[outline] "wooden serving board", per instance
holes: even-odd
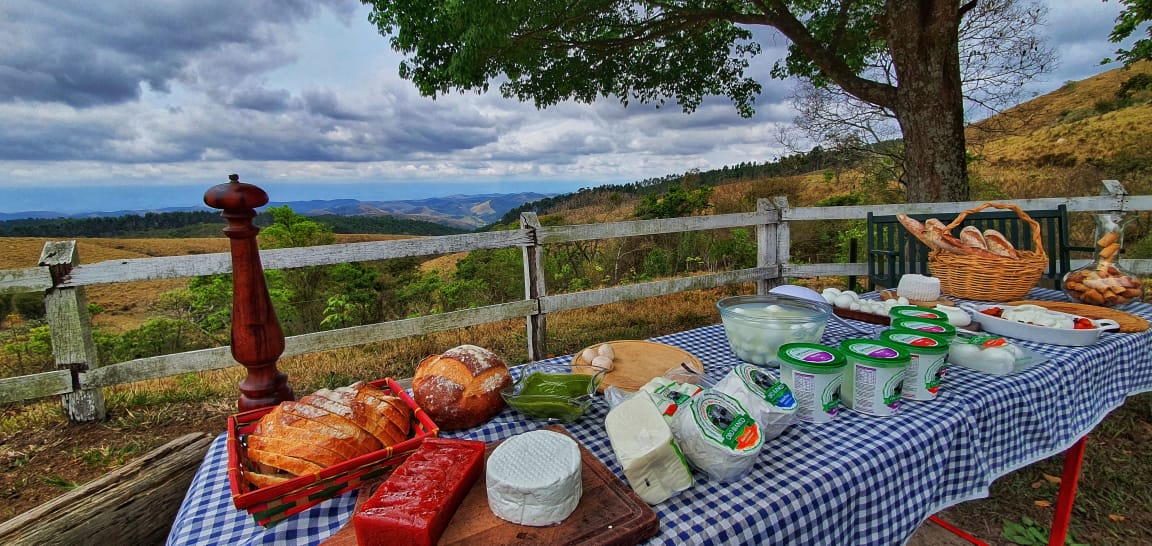
[[[1114,320],[1120,325],[1119,332],[1124,333],[1133,333],[1145,331],[1149,328],[1149,321],[1141,317],[1119,310],[1098,306],[1080,303],[1039,300],[1023,300],[1006,303],[1005,305],[1023,305],[1028,304],[1040,306],[1050,310],[1076,315],[1092,319],[1109,319]]]
[[[615,357],[613,370],[606,374],[599,388],[602,393],[609,384],[628,391],[636,391],[653,378],[663,376],[669,369],[680,368],[682,362],[702,375],[704,371],[702,363],[689,352],[673,346],[645,340],[622,340],[607,342],[612,347]],[[583,359],[580,351],[574,356],[572,364],[581,368],[574,368],[574,373],[590,373],[595,372],[588,367],[590,363]],[[603,343],[590,346],[598,348]]]
[[[497,518],[488,507],[485,480],[482,475],[465,498],[447,527],[438,544],[442,546],[507,545],[525,546],[542,545],[625,546],[636,544],[658,533],[659,525],[656,512],[581,444],[583,494],[576,510],[560,524],[552,527],[533,527],[514,524]],[[350,519],[339,531],[323,542],[322,546],[356,546],[357,540],[353,523]],[[361,487],[356,504],[357,510],[367,500],[379,485],[378,481]],[[544,428],[568,435],[563,427],[553,425]],[[486,457],[490,455],[499,442],[487,445]]]
[[[940,297],[936,299],[928,301],[924,300],[909,300],[909,304],[927,308],[933,308],[937,305],[954,306],[956,305],[955,301],[944,297]],[[885,300],[898,299],[898,295],[896,290],[886,290],[879,293],[881,300]]]
[[[890,317],[886,315],[879,315],[835,307],[833,309],[834,314],[843,318],[856,320],[875,324],[886,325],[890,325]]]

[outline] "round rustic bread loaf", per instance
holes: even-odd
[[[418,404],[442,430],[455,430],[473,427],[492,418],[506,405],[499,391],[512,384],[512,378],[507,365],[499,356],[489,350],[473,345],[461,345],[443,353],[426,358],[417,367],[412,384],[413,398]]]

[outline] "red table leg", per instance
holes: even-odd
[[[1071,514],[1081,468],[1086,445],[1087,435],[1079,440],[1065,452],[1063,471],[1056,504],[1056,509],[1049,541],[1049,546],[1064,546],[1071,518]]]
[[[976,546],[989,546],[987,542],[982,541],[972,535],[934,515],[929,517],[929,520],[962,539]]]
[[[1061,482],[1059,487],[1055,514],[1049,540],[1049,546],[1064,546],[1071,518],[1071,514],[1086,445],[1087,436],[1080,439],[1070,448],[1066,451]],[[934,515],[928,519],[943,528],[974,545],[987,546],[987,543],[944,521]]]

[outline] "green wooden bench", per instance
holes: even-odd
[[[868,275],[872,288],[894,288],[903,274],[910,273],[929,274],[928,263],[929,248],[913,236],[900,224],[895,215],[877,215],[867,213],[867,247]],[[1067,205],[1060,205],[1055,209],[1024,211],[1040,225],[1043,244],[1049,263],[1041,278],[1056,282],[1070,270],[1070,251],[1093,251],[1089,248],[1069,246]],[[963,226],[972,225],[982,230],[990,228],[998,230],[1019,250],[1035,250],[1030,227],[1013,211],[984,211],[968,215],[954,231],[955,236]],[[915,214],[909,216],[922,222],[934,217],[949,225],[959,214],[955,213]]]

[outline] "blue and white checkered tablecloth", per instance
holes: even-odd
[[[1062,347],[1023,341],[1019,344],[1052,358],[1048,362],[1011,375],[993,376],[954,366],[948,370],[936,401],[906,402],[892,418],[867,417],[848,410],[826,425],[798,424],[767,444],[749,475],[733,483],[718,484],[697,473],[695,487],[655,507],[660,523],[659,534],[648,544],[780,544],[883,545],[902,544],[928,516],[960,501],[985,497],[993,479],[1069,448],[1130,395],[1152,390],[1152,330],[1137,334],[1103,334],[1099,342],[1089,347]],[[248,514],[232,506],[227,479],[224,436],[213,443],[175,519],[167,544],[316,544],[334,533],[350,518],[355,492],[332,499],[267,530],[255,524]],[[710,379],[717,381],[739,361],[729,348],[721,325],[715,325],[653,339],[686,349],[701,360]],[[623,480],[603,427],[608,405],[599,399],[588,414],[566,428]],[[543,425],[522,419],[510,408],[480,428],[442,435],[496,441]],[[822,341],[830,346],[859,335],[833,320]],[[1064,300],[1060,292],[1037,289],[1029,296],[1034,299]],[[1152,305],[1139,304],[1126,311],[1152,319]],[[571,358],[566,356],[550,360],[565,363]]]

